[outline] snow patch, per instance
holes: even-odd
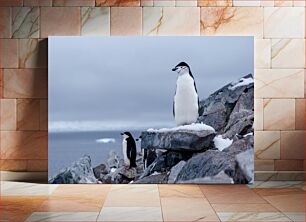
[[[189,125],[185,125],[172,128],[168,128],[154,129],[151,128],[146,131],[149,132],[154,132],[158,133],[169,132],[185,130],[194,131],[202,131],[207,130],[215,132],[215,129],[212,127],[208,125],[201,123],[193,123]]]
[[[213,140],[215,147],[218,148],[219,151],[221,151],[230,146],[233,142],[233,140],[227,138],[225,139],[222,138],[222,135],[217,135]]]
[[[161,173],[155,171],[150,175],[160,175]]]
[[[243,136],[244,138],[248,136],[252,136],[254,134],[252,132],[244,135]]]
[[[117,141],[113,138],[100,138],[102,139],[97,139],[96,142],[99,143],[114,143]]]
[[[252,77],[248,78],[241,78],[238,82],[231,84],[233,85],[228,87],[229,90],[233,90],[237,88],[238,87],[248,85],[252,83],[254,83],[254,79]]]

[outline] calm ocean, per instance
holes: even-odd
[[[70,166],[72,162],[76,161],[81,157],[86,154],[90,155],[92,162],[92,166],[94,167],[106,161],[108,157],[109,152],[112,150],[116,151],[118,155],[122,156],[122,138],[120,134],[121,131],[105,131],[101,132],[69,132],[53,133],[49,133],[48,154],[48,170],[49,178],[57,174],[63,168]],[[135,139],[139,137],[142,131],[130,131]],[[137,150],[140,151],[140,145],[141,144],[137,143]],[[111,141],[103,140],[104,138],[108,138],[112,139]]]

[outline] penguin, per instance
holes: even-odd
[[[129,132],[125,132],[120,134],[123,136],[122,146],[123,152],[124,162],[126,166],[129,166],[129,168],[136,167],[137,167],[136,162],[136,154],[137,156],[136,148],[136,144],[134,139],[131,133]]]
[[[176,90],[174,98],[173,107],[173,113],[175,120],[177,126],[188,125],[196,122],[199,115],[199,97],[197,91],[196,84],[190,68],[188,64],[184,62],[180,62],[179,64],[175,66],[172,70],[178,73],[178,76],[176,84]]]

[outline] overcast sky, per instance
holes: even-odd
[[[174,123],[172,112],[173,97],[175,92],[177,74],[170,70],[180,62],[184,61],[188,63],[195,79],[200,99],[205,98],[222,86],[239,78],[249,73],[253,73],[253,37],[49,37],[49,126],[56,121],[100,121],[105,123],[105,128],[109,124],[120,128],[120,124],[131,124],[146,127],[152,123],[160,123],[165,126]]]

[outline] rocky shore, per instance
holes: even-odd
[[[145,150],[149,156],[145,169],[142,158],[142,153],[137,153],[137,168],[127,168],[124,163],[115,152],[111,152],[106,162],[94,167],[91,166],[91,161],[89,156],[84,156],[54,177],[49,179],[49,183],[110,183],[114,184],[129,183],[253,183],[254,153],[253,149],[254,139],[253,133],[254,111],[254,83],[252,75],[249,74],[234,82],[228,84],[218,90],[205,99],[200,101],[200,115],[196,123],[190,125],[167,129],[152,129],[142,132],[141,149]]]

